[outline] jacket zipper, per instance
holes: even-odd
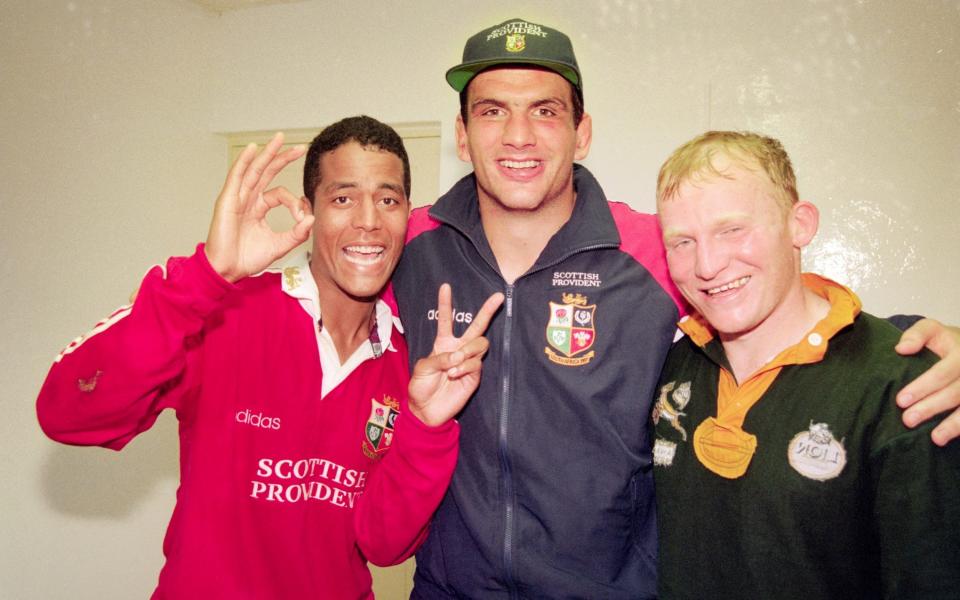
[[[505,321],[502,347],[500,393],[500,410],[498,436],[498,451],[504,483],[504,536],[503,555],[504,575],[511,597],[517,597],[518,595],[513,575],[513,560],[514,494],[511,467],[508,455],[508,414],[511,392],[510,363],[514,295],[515,289],[514,284],[507,284],[505,291]]]
[[[506,317],[502,348],[500,392],[500,411],[498,435],[498,451],[504,485],[504,526],[503,561],[505,581],[511,598],[519,598],[519,593],[514,576],[513,553],[513,539],[515,515],[514,498],[514,487],[512,477],[512,470],[508,454],[508,436],[509,424],[508,413],[512,392],[510,375],[511,341],[516,283],[505,285],[505,309]],[[523,274],[518,280],[540,271],[562,263],[572,256],[584,252],[606,248],[615,248],[619,245],[608,243],[601,243],[575,249],[562,255],[555,260],[537,269]]]

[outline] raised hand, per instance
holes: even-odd
[[[489,323],[503,301],[504,295],[498,292],[489,297],[474,317],[468,328],[460,338],[453,336],[451,288],[447,283],[439,288],[437,309],[438,319],[437,333],[431,354],[416,363],[409,386],[409,409],[419,420],[428,425],[435,426],[443,424],[460,412],[478,386],[480,379],[482,359],[489,345],[487,339],[483,335]]]
[[[277,133],[259,154],[255,144],[248,145],[232,165],[216,203],[205,249],[208,260],[215,270],[227,280],[233,282],[261,271],[307,239],[314,221],[311,209],[305,198],[297,198],[282,186],[264,191],[273,179],[283,168],[303,155],[305,148],[299,146],[280,152],[283,142],[283,133]],[[279,232],[273,231],[265,219],[267,212],[281,204],[286,206],[296,222],[290,230]]]

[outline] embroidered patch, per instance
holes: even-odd
[[[655,466],[671,466],[673,462],[676,452],[677,444],[657,437],[653,449],[653,462]]]
[[[399,414],[399,402],[395,399],[388,395],[384,395],[382,403],[371,397],[371,413],[365,426],[362,450],[365,455],[372,459],[378,459],[388,450],[392,443],[395,429],[395,422]]]
[[[842,441],[837,442],[826,423],[813,423],[811,420],[809,430],[798,433],[788,444],[788,459],[791,466],[798,472],[805,477],[819,481],[824,481],[837,477],[842,471],[846,464],[846,453]]]
[[[87,393],[94,391],[97,385],[99,379],[103,371],[97,370],[95,374],[88,379],[78,378],[77,385],[79,391]]]
[[[283,269],[283,276],[286,289],[290,290],[298,288],[301,284],[302,281],[299,267],[295,266],[290,266]]]
[[[575,356],[591,348],[594,343],[596,334],[594,326],[596,305],[587,305],[587,298],[580,294],[563,293],[561,303],[549,302],[550,313],[546,331],[546,339],[549,346],[543,349],[551,362],[567,366],[579,366],[589,363],[596,353],[592,351],[581,356]],[[555,350],[563,354],[558,354]]]
[[[525,49],[525,34],[514,33],[516,34],[507,34],[505,48],[508,52],[516,53],[521,52]]]
[[[676,382],[670,382],[661,387],[660,395],[653,409],[652,416],[654,426],[658,425],[661,418],[670,423],[673,428],[680,433],[683,441],[687,441],[687,432],[680,422],[680,417],[687,415],[682,411],[690,401],[691,382],[687,381],[676,387]],[[672,391],[672,404],[668,398],[668,394]]]

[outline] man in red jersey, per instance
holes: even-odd
[[[60,353],[41,391],[36,409],[44,431],[59,442],[119,449],[151,425],[164,408],[175,409],[180,424],[181,486],[164,544],[165,561],[154,598],[371,598],[368,561],[385,566],[406,560],[426,534],[426,525],[445,490],[457,459],[459,427],[452,419],[476,387],[486,342],[481,336],[501,297],[491,297],[459,339],[451,331],[449,286],[441,286],[439,327],[432,352],[409,377],[407,349],[396,319],[379,297],[400,256],[409,212],[410,168],[402,140],[391,128],[368,117],[354,117],[329,126],[311,143],[305,170],[305,199],[280,188],[266,190],[274,175],[305,152],[302,146],[281,152],[282,136],[277,134],[259,155],[251,144],[232,166],[215,208],[207,241],[190,257],[173,258],[148,272],[132,305],[121,309]],[[313,232],[313,253],[277,271],[266,268],[307,238]],[[268,210],[283,205],[297,221],[289,231],[275,232],[263,220]]]

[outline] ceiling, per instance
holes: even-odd
[[[217,13],[265,5],[299,2],[304,0],[187,0]]]

